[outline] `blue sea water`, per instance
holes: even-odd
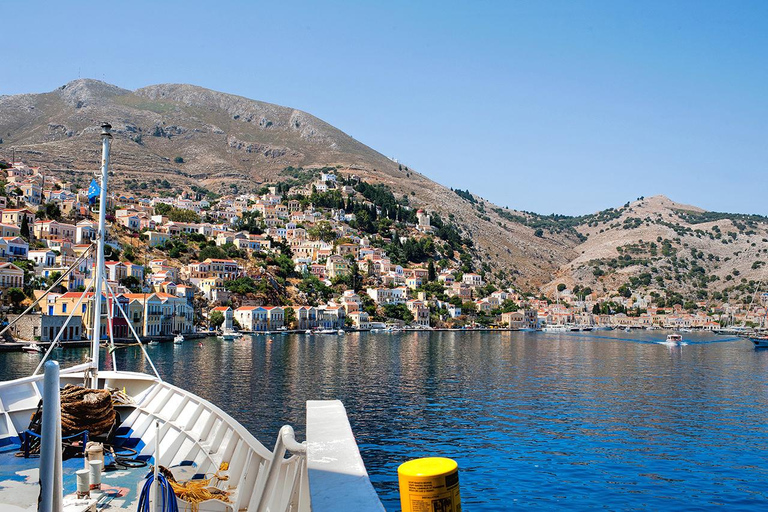
[[[396,467],[408,459],[425,456],[448,456],[459,462],[463,509],[470,512],[521,509],[616,510],[756,510],[768,507],[768,351],[752,349],[750,342],[707,334],[685,334],[687,346],[663,346],[664,331],[577,333],[439,332],[380,334],[253,336],[252,341],[226,342],[210,339],[177,346],[166,344],[148,349],[163,378],[218,404],[253,432],[266,445],[271,447],[281,424],[293,424],[302,439],[306,399],[339,399],[344,402],[370,476],[387,510],[399,510]],[[29,375],[40,356],[16,353],[0,355],[0,380]],[[117,351],[118,368],[149,371],[136,346]],[[57,354],[62,361],[82,361],[83,351],[69,349]]]

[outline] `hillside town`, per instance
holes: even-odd
[[[489,268],[472,256],[471,243],[450,220],[410,205],[408,197],[397,198],[384,186],[367,184],[352,174],[342,174],[334,168],[304,170],[288,169],[285,182],[265,185],[258,193],[219,195],[198,187],[173,196],[143,197],[115,194],[110,197],[107,278],[114,295],[107,296],[101,313],[109,319],[115,337],[128,338],[131,330],[145,338],[214,330],[268,331],[289,330],[484,328],[537,330],[541,329],[654,328],[714,330],[735,325],[766,327],[766,294],[749,304],[681,301],[658,308],[648,293],[624,289],[601,294],[588,288],[559,286],[554,297],[522,292],[499,281]],[[0,288],[5,313],[10,319],[51,285],[57,285],[38,305],[36,313],[14,327],[15,337],[50,342],[71,315],[63,342],[91,336],[90,290],[94,260],[89,251],[99,229],[94,219],[92,190],[78,189],[42,169],[17,161],[3,165],[5,178],[0,194]]]

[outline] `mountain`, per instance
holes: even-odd
[[[743,278],[754,279],[760,274],[759,251],[767,234],[764,217],[714,214],[661,197],[643,199],[617,208],[578,217],[547,216],[501,208],[466,191],[451,190],[390,159],[307,112],[188,85],[162,84],[130,91],[99,81],[83,79],[68,83],[49,93],[0,96],[0,158],[10,159],[12,146],[27,163],[44,166],[77,186],[85,187],[100,160],[99,123],[111,122],[115,138],[112,148],[113,189],[137,192],[137,184],[164,178],[168,192],[199,187],[222,193],[256,190],[264,184],[288,179],[285,168],[336,166],[342,174],[355,174],[372,183],[385,183],[398,195],[407,195],[410,204],[449,217],[474,243],[475,266],[486,270],[500,282],[512,283],[526,290],[552,289],[561,282],[570,286],[580,282],[596,290],[614,289],[642,276],[643,287],[678,291],[692,297],[700,295],[699,267],[718,280],[707,281],[707,293],[728,288]],[[471,171],[465,184],[471,188]]]

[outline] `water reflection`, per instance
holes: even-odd
[[[281,424],[291,423],[302,438],[306,399],[340,399],[345,403],[371,477],[389,510],[398,510],[396,466],[411,457],[441,455],[456,458],[461,468],[465,510],[501,510],[516,506],[586,510],[600,507],[666,509],[723,505],[733,509],[766,506],[764,483],[768,467],[766,441],[768,351],[754,351],[747,342],[711,343],[713,336],[687,335],[689,346],[669,347],[658,344],[664,333],[579,333],[565,334],[428,332],[424,333],[383,334],[255,336],[241,343],[206,339],[201,348],[196,340],[177,346],[166,344],[148,349],[162,377],[219,405],[270,447]],[[28,374],[40,359],[34,354],[0,354],[0,377],[9,378]],[[149,372],[136,346],[116,352],[117,367]],[[82,361],[84,351],[57,351],[60,358],[71,363]]]

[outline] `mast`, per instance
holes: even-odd
[[[105,123],[101,125],[102,151],[99,216],[97,251],[97,259],[95,271],[93,314],[93,323],[91,352],[92,360],[91,366],[92,388],[98,388],[99,347],[101,328],[101,315],[102,293],[104,274],[104,252],[105,246],[106,224],[107,182],[111,138],[111,124]]]

